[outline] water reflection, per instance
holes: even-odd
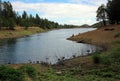
[[[15,63],[13,62],[17,60],[15,60],[15,56],[14,52],[16,48],[15,46],[16,42],[16,39],[11,39],[13,38],[9,39],[6,39],[0,40],[0,64]],[[1,54],[4,53],[6,54]]]

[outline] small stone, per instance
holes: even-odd
[[[57,71],[56,73],[57,75],[61,75],[63,73],[61,71]]]

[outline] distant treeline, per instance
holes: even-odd
[[[28,29],[30,27],[40,27],[44,29],[48,29],[59,28],[71,28],[76,26],[70,25],[61,25],[56,22],[50,21],[47,19],[40,18],[38,14],[37,13],[34,17],[32,14],[28,15],[26,11],[25,12],[24,10],[22,15],[20,15],[16,12],[14,11],[12,6],[10,2],[9,1],[7,2],[1,2],[1,0],[0,1],[0,29],[7,29],[14,30],[14,28],[16,25],[26,28],[24,29]]]
[[[98,8],[97,13],[97,20],[103,23],[103,25],[112,24],[119,24],[120,22],[120,0],[108,0],[108,1],[106,5],[106,6],[103,4]],[[107,22],[106,23],[106,21],[107,21]]]

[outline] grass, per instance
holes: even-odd
[[[81,41],[82,39],[83,42],[90,43],[97,45],[100,45],[105,44],[103,45],[110,43],[112,43],[114,41],[120,41],[120,25],[111,25],[113,26],[109,26],[103,27],[93,31],[89,31],[89,32],[78,35],[77,35],[73,37],[68,38],[68,39],[76,41]],[[105,31],[105,29],[111,29],[114,28],[114,30],[110,31]],[[91,39],[90,41],[88,40]]]
[[[93,58],[93,63],[95,60],[95,64],[97,60],[97,64],[101,64],[104,66],[102,67],[98,67],[95,69],[89,70],[88,74],[92,75],[96,75],[102,78],[107,78],[112,79],[109,81],[120,81],[120,64],[119,66],[120,62],[120,57],[119,59],[120,55],[120,43],[118,42],[113,43],[115,44],[111,44],[115,47],[110,51],[105,52],[107,53],[100,53],[98,57],[97,55],[97,57]],[[98,63],[98,58],[100,60]],[[104,81],[108,81],[110,80],[106,80]]]
[[[97,69],[94,69],[88,72],[89,75],[95,75],[93,76],[97,75],[95,76],[101,77],[101,79],[105,79],[106,78],[106,80],[105,81],[109,81],[109,80],[111,81],[111,80],[114,81],[119,81],[120,79],[120,66],[116,65],[111,65],[111,66],[103,68],[99,69],[101,68]],[[107,79],[110,79],[108,80]]]
[[[24,75],[19,71],[13,68],[5,66],[0,66],[0,81],[24,81]]]
[[[116,33],[114,36],[114,38],[116,38],[120,37],[120,33]]]
[[[119,37],[115,38],[116,33],[119,33],[120,31],[118,28],[120,26],[116,26],[115,30],[111,31],[104,31],[104,28],[91,32],[89,32],[78,37],[77,41],[81,39],[78,38],[84,36],[83,37],[84,41],[85,39],[89,33],[89,37],[86,39],[92,39],[91,42],[92,44],[103,45],[107,46],[107,50],[101,52],[97,52],[88,56],[78,57],[64,61],[64,65],[49,65],[33,64],[23,64],[3,66],[0,67],[0,80],[3,81],[19,81],[20,78],[21,80],[22,81],[120,81],[120,45],[120,41]],[[5,69],[1,68],[3,67],[7,68]],[[57,74],[57,72],[60,72],[60,74]],[[7,78],[5,78],[7,74],[8,75]],[[21,75],[22,73],[22,77]],[[14,76],[16,77],[13,77]],[[16,79],[18,80],[15,80]]]
[[[35,27],[31,27],[26,30],[24,28],[20,27],[15,27],[15,30],[0,30],[0,39],[11,38],[13,38],[25,36],[33,34],[38,33],[45,31],[46,30],[41,29],[43,28]]]
[[[21,66],[18,70],[23,74],[28,76],[32,78],[34,80],[38,79],[37,78],[37,73],[38,73],[36,69],[34,67],[30,66]]]
[[[65,73],[61,75],[57,75],[55,72],[57,71],[50,67],[49,67],[47,71],[48,72],[41,72],[41,71],[36,69],[36,68],[32,66],[28,66],[24,65],[16,69],[9,66],[0,66],[0,81],[79,81],[77,79],[69,74],[65,74]]]
[[[68,61],[70,62],[66,62],[66,67],[64,68],[68,67],[70,68],[77,67],[81,66],[81,71],[80,73],[76,73],[80,71],[77,71],[74,76],[78,76],[76,77],[80,80],[77,81],[120,81],[120,64],[119,66],[120,62],[120,40],[119,35],[120,37],[120,31],[119,27],[120,25],[114,25],[116,26],[109,26],[104,28],[104,27],[97,30],[81,34],[82,35],[77,35],[73,37],[69,38],[69,39],[77,41],[84,40],[84,42],[89,43],[91,43],[97,45],[106,45],[107,48],[108,49],[103,52],[97,53],[97,52],[93,54],[90,56],[80,57],[70,60]],[[114,27],[114,30],[112,31],[104,31],[105,28],[112,28]],[[92,39],[91,41],[87,41],[88,39]]]
[[[39,71],[37,71],[37,69],[35,67],[31,66],[24,65],[19,67],[20,68],[15,68],[8,66],[2,66],[4,65],[0,66],[0,81],[32,81],[30,80],[34,81],[38,81]]]

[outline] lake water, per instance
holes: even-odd
[[[73,57],[73,55],[75,56],[79,56],[88,54],[88,52],[86,51],[90,50],[90,52],[94,52],[99,48],[95,46],[94,45],[78,43],[68,40],[65,39],[75,34],[81,33],[93,30],[95,30],[95,28],[75,28],[73,29],[64,29],[54,30],[46,32],[33,35],[26,37],[12,39],[0,40],[0,64],[15,63],[29,63],[31,60],[34,64],[37,61],[42,62],[40,61],[52,63],[53,64],[57,62],[58,60],[58,58],[65,57],[65,59],[68,59]]]

